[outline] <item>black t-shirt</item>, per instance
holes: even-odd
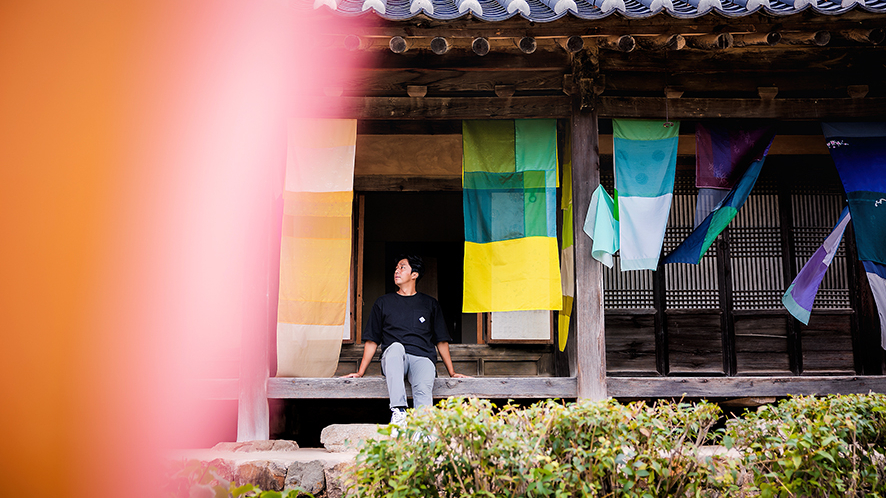
[[[395,342],[401,342],[408,354],[427,357],[436,363],[437,353],[434,346],[439,342],[450,342],[451,340],[444,318],[442,310],[437,300],[423,293],[417,293],[411,296],[405,296],[395,293],[391,293],[378,298],[373,306],[370,316],[362,335],[363,340],[376,342],[383,349]]]

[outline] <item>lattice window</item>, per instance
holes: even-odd
[[[711,247],[698,265],[684,264],[670,264],[664,266],[665,276],[665,300],[668,309],[717,309],[720,305],[716,255],[716,247]],[[663,247],[663,254],[667,254],[674,250],[693,231],[698,190],[694,182],[694,175],[690,172],[678,172],[675,182],[674,197]]]
[[[793,233],[795,248],[795,263],[798,270],[802,268],[828,235],[838,218],[843,206],[843,195],[838,191],[822,192],[821,188],[813,189],[800,185],[791,189]],[[825,309],[850,309],[848,282],[849,267],[845,247],[845,235],[836,255],[825,275],[814,303],[814,308]]]

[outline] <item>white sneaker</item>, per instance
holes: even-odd
[[[400,410],[394,409],[396,410],[392,410],[392,415],[390,425],[399,426],[397,427],[402,427],[406,424],[407,415],[406,411]]]

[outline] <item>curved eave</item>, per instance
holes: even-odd
[[[410,12],[410,2],[403,0],[388,0],[385,4],[385,12],[381,13],[371,7],[364,11],[364,0],[341,0],[334,11],[325,5],[318,7],[345,17],[375,16],[390,21],[405,21],[424,18],[442,21],[474,19],[490,22],[505,21],[514,18],[522,18],[530,22],[541,23],[551,22],[569,16],[582,20],[599,20],[614,15],[629,19],[645,19],[661,14],[677,19],[694,19],[708,15],[713,15],[729,19],[739,18],[758,13],[774,17],[791,16],[809,10],[819,15],[835,16],[858,10],[874,14],[886,14],[886,0],[870,1],[866,6],[857,3],[844,7],[840,4],[821,0],[818,5],[805,4],[800,9],[780,0],[771,0],[770,7],[760,6],[750,10],[741,5],[723,0],[723,9],[715,8],[701,12],[685,0],[674,0],[674,10],[660,9],[653,11],[636,0],[625,0],[625,10],[614,9],[604,12],[587,0],[576,0],[577,10],[568,10],[558,14],[539,0],[526,0],[531,9],[528,17],[518,10],[511,13],[495,0],[479,0],[484,13],[480,14],[471,11],[459,12],[454,0],[433,0],[434,10],[433,15],[422,9],[416,12]]]

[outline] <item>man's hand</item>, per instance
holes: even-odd
[[[449,375],[452,378],[471,378],[473,377],[469,376],[462,374],[457,373],[453,373]]]
[[[363,375],[357,372],[349,374],[348,374],[341,377],[342,378],[361,378]]]

